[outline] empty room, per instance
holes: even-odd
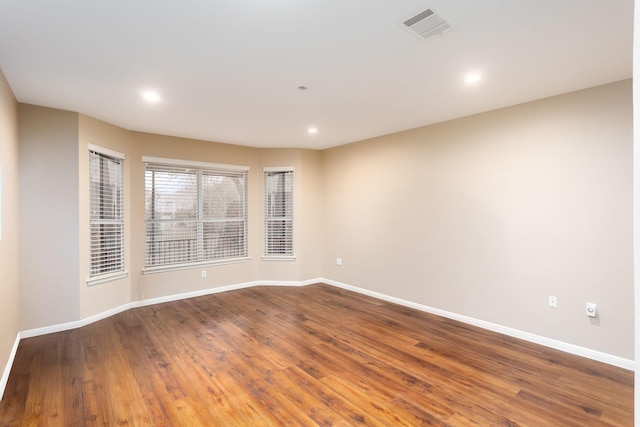
[[[637,315],[636,290],[640,190],[634,106],[634,2],[589,0],[535,1],[408,0],[84,1],[0,1],[0,426],[303,426],[360,425],[383,426],[634,426]]]

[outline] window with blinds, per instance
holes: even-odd
[[[265,256],[294,256],[293,239],[293,170],[275,170],[265,169],[264,173],[265,183]]]
[[[124,213],[123,190],[123,158],[113,156],[89,149],[90,210],[90,277],[124,271]]]
[[[242,170],[237,171],[193,166],[147,163],[145,171],[145,195],[146,241],[145,266],[150,267],[238,258],[247,256],[246,171]]]

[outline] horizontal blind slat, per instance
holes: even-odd
[[[145,171],[145,207],[146,229],[145,266],[155,266],[220,259],[228,257],[246,256],[246,173],[242,172],[210,170],[199,167],[158,165],[147,163]],[[229,240],[225,240],[227,236],[231,236]]]
[[[89,201],[90,217],[90,276],[94,276],[119,271],[124,271],[124,212],[122,159],[112,157],[95,151],[89,150],[89,169],[90,191]]]
[[[294,252],[293,243],[293,171],[265,171],[265,202],[264,213],[265,217],[264,221],[265,227],[265,255],[278,255],[293,256]]]

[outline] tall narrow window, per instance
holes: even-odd
[[[289,168],[285,169],[279,169],[265,168],[265,257],[291,257],[294,255],[293,239],[293,170]]]
[[[202,163],[184,164],[185,162],[160,159],[149,158],[146,163],[145,176],[146,253],[145,258],[145,267],[154,267],[201,262],[228,260],[247,256],[246,170],[241,167],[235,167]],[[157,163],[163,161],[168,163]]]
[[[123,155],[94,147],[90,147],[89,154],[90,210],[90,277],[124,271],[124,214],[123,191]],[[110,152],[106,155],[103,151]]]

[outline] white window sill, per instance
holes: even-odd
[[[91,286],[96,285],[102,283],[113,281],[121,279],[128,277],[128,272],[124,271],[120,271],[122,272],[117,272],[98,276],[90,278],[86,280],[87,285]]]
[[[252,259],[249,257],[241,257],[243,258],[238,258],[219,260],[213,260],[200,262],[179,264],[164,265],[162,266],[145,267],[142,271],[142,274],[152,274],[164,272],[175,271],[199,268],[209,266],[232,264],[248,262]]]
[[[291,262],[295,262],[297,257],[293,256],[263,256],[262,259],[264,261],[278,261]]]

